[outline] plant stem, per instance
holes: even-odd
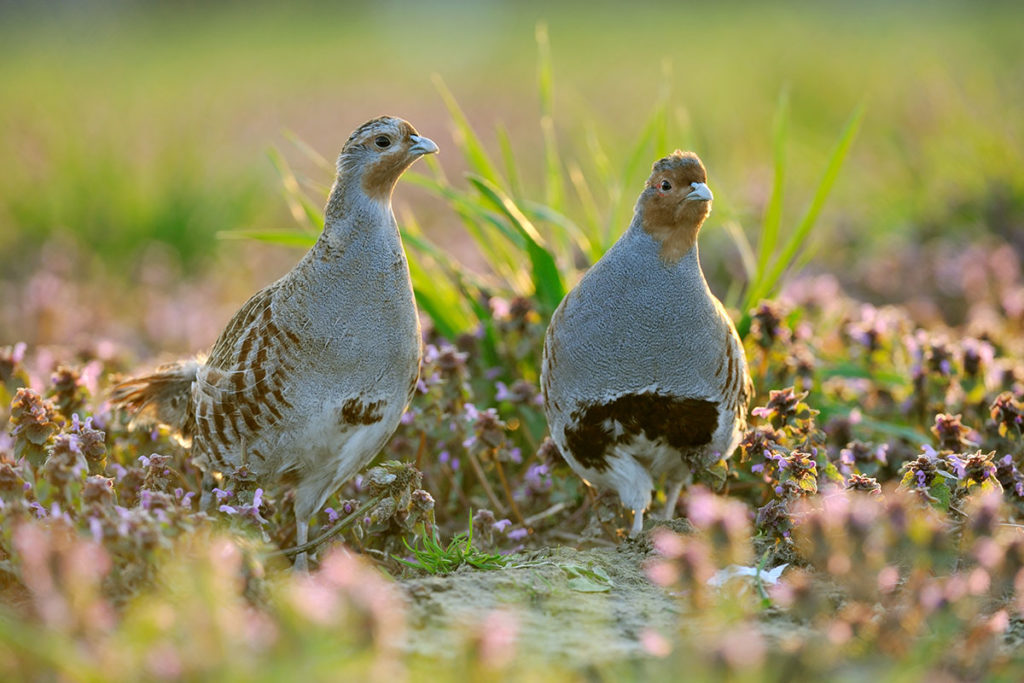
[[[356,510],[330,528],[318,537],[301,545],[269,553],[267,557],[273,557],[278,555],[293,556],[314,548],[326,540],[334,536],[361,516],[371,509],[387,496],[385,492],[372,498]]]
[[[500,514],[505,515],[506,511],[504,507],[497,498],[492,488],[488,482],[479,460],[473,452],[469,450],[468,455],[470,462],[479,481],[491,503]]]
[[[504,491],[514,515],[519,523],[525,527],[526,523],[513,496],[501,462],[495,454],[494,460]]]

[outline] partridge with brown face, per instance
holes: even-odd
[[[698,259],[697,237],[713,201],[703,164],[694,153],[678,151],[656,162],[635,207],[634,219],[624,234],[581,280],[556,309],[546,335],[542,371],[544,404],[552,438],[568,463],[587,483],[613,490],[634,514],[631,534],[639,533],[657,481],[664,479],[667,485],[667,516],[673,512],[684,482],[732,454],[746,425],[746,407],[753,392],[743,348],[730,317],[708,287]]]

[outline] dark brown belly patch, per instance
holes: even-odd
[[[630,441],[635,437],[642,435],[651,441],[661,440],[682,453],[709,443],[718,425],[718,403],[696,398],[678,398],[658,393],[625,394],[608,403],[581,404],[571,415],[571,425],[564,429],[565,442],[573,457],[584,467],[602,472],[609,467],[606,457],[610,446]],[[621,426],[621,433],[617,434],[613,422]]]

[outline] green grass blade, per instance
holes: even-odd
[[[248,239],[288,247],[309,249],[316,241],[317,237],[308,233],[291,230],[284,231],[262,230],[233,230],[217,232],[218,239]]]
[[[496,133],[506,176],[508,180],[510,194],[514,197],[518,199],[523,196],[523,190],[512,143],[507,128],[503,125],[496,126]]]
[[[576,162],[571,162],[569,168],[569,177],[575,189],[584,216],[586,227],[585,232],[589,248],[584,251],[590,261],[595,261],[605,251],[602,247],[600,211],[583,170]]]
[[[470,198],[444,181],[411,172],[405,175],[406,179],[443,199],[459,216],[468,233],[485,258],[488,264],[502,277],[511,282],[516,281],[521,268],[521,255],[525,247],[521,235],[514,230],[497,216],[480,205],[475,198]],[[496,241],[491,233],[485,232],[481,226],[485,223],[489,224],[497,229],[506,239]]]
[[[760,287],[762,279],[767,275],[770,257],[778,250],[779,231],[781,222],[786,164],[785,159],[785,147],[788,129],[789,111],[789,98],[787,90],[783,90],[780,94],[775,115],[773,130],[774,169],[772,189],[769,202],[766,208],[758,244],[757,264],[751,286],[754,290]]]
[[[538,85],[540,108],[540,124],[544,146],[545,174],[545,200],[547,205],[560,212],[564,210],[564,184],[562,168],[553,116],[553,73],[547,27],[544,22],[538,22],[535,33],[538,50]]]
[[[657,140],[664,138],[667,124],[667,104],[663,101],[659,101],[647,122],[637,142],[630,153],[619,183],[621,188],[636,188],[636,194],[640,192],[642,180],[647,177],[646,168],[655,161],[654,156],[669,151],[656,149]],[[626,229],[633,206],[626,198],[629,193],[624,190],[622,198],[613,209],[611,223],[607,230],[608,242]]]
[[[336,166],[320,154],[293,131],[286,129],[284,132],[284,137],[309,159],[328,177],[334,177],[337,172]]]
[[[413,288],[419,308],[429,316],[439,334],[448,339],[453,339],[472,326],[472,319],[467,310],[459,289],[452,283],[450,278],[437,277],[437,272],[440,268],[430,257],[426,257],[413,239],[406,238],[411,247],[408,262]]]
[[[544,245],[544,241],[533,225],[511,198],[485,179],[470,175],[468,179],[487,201],[504,214],[512,226],[524,238],[526,250],[530,260],[534,290],[539,304],[548,312],[553,311],[561,300],[565,292],[560,271],[551,252]]]
[[[593,257],[593,245],[589,235],[577,223],[567,216],[542,203],[527,200],[522,202],[522,208],[531,220],[543,221],[557,228],[564,236],[567,243],[589,257]],[[600,258],[600,252],[596,256]]]
[[[768,286],[774,289],[783,274],[790,266],[800,251],[805,248],[808,236],[813,228],[836,181],[858,131],[865,110],[862,103],[856,108],[846,124],[838,142],[830,158],[824,174],[817,188],[807,211],[784,247],[779,258],[775,262],[769,273]]]
[[[285,198],[288,204],[291,215],[298,225],[308,233],[317,234],[323,230],[323,218],[319,208],[313,205],[311,201],[304,195],[297,179],[287,162],[276,148],[271,148],[267,153],[271,162],[281,179],[285,190]]]
[[[456,141],[471,169],[477,174],[497,185],[502,185],[501,177],[486,151],[484,147],[455,98],[442,79],[438,74],[434,74],[432,78],[437,89],[456,127]]]
[[[759,277],[757,286],[750,289],[745,300],[743,317],[737,327],[741,337],[745,337],[750,327],[750,309],[760,300],[773,294],[777,288],[783,275],[802,254],[807,245],[808,238],[836,181],[858,131],[865,112],[864,103],[856,107],[845,125],[807,210],[800,222],[776,258],[765,276]]]

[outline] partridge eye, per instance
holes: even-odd
[[[382,148],[388,148],[391,144],[391,140],[387,137],[382,135],[375,138],[375,143],[377,147]]]
[[[671,190],[672,186],[670,182],[667,180],[663,180],[661,183],[660,188],[661,190],[666,192],[670,190]]]

